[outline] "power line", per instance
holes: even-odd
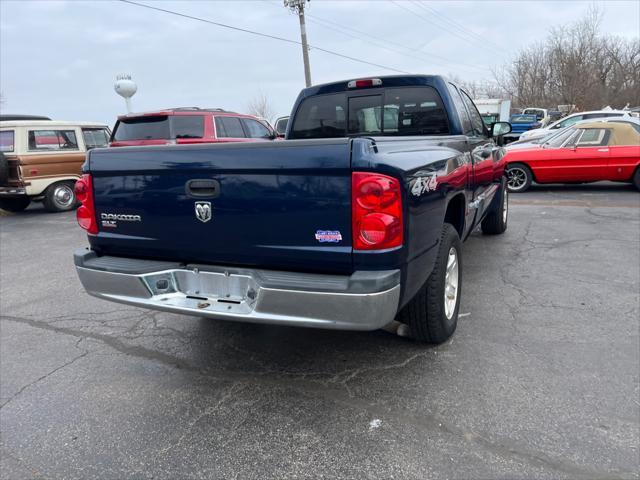
[[[221,27],[254,35],[281,41],[292,44],[302,45],[302,42],[264,33],[251,30],[226,24],[178,12],[140,3],[129,0],[119,0],[120,2],[161,12]],[[400,73],[410,74],[410,72],[367,61],[316,46],[309,45],[309,49],[314,49],[332,55],[364,64]]]
[[[395,0],[389,0],[396,6],[405,10],[409,12],[415,16],[433,25],[434,25],[450,34],[455,36],[460,39],[466,42],[473,44],[474,46],[477,45],[477,40],[472,40],[468,38],[462,36],[457,32],[453,30],[450,30],[431,19],[422,15],[399,3]]]
[[[451,62],[448,58],[429,53],[416,54],[414,50],[407,47],[396,42],[390,41],[385,39],[385,42],[391,45],[396,45],[405,50],[403,51],[386,45],[378,40],[379,38],[362,31],[342,25],[336,22],[331,21],[314,16],[307,13],[306,15],[312,22],[317,23],[321,26],[338,32],[353,38],[367,42],[402,55],[423,61],[437,63],[443,66],[456,65],[481,70],[490,70],[485,66],[476,65],[459,62]],[[425,57],[424,55],[441,60],[435,60]]]
[[[420,1],[414,0],[413,1],[416,5],[424,10],[441,18],[445,22],[454,28],[459,29],[463,33],[471,38],[474,42],[478,40],[482,41],[485,44],[491,44],[498,51],[502,53],[506,53],[504,48],[474,32],[441,12],[440,12]]]
[[[306,13],[305,15],[311,22],[358,40],[365,41],[390,51],[419,60],[429,62],[436,63],[443,67],[452,65],[487,71],[492,71],[487,66],[470,64],[462,62],[452,62],[449,58],[428,52],[420,52],[416,53],[419,49],[407,47],[407,46],[385,38],[384,43],[380,42],[380,37],[354,28],[346,26],[337,22]],[[281,8],[280,2],[274,2],[267,0],[262,0],[263,2],[276,8]],[[389,47],[389,45],[393,45],[405,51]],[[434,62],[433,58],[440,59]]]

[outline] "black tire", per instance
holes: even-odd
[[[5,156],[4,153],[0,152],[0,186],[8,185],[7,184],[9,176],[9,170],[8,161]]]
[[[50,185],[45,192],[43,202],[45,209],[50,212],[62,212],[72,210],[77,207],[77,201],[74,190],[75,182],[71,181],[63,181]]]
[[[533,176],[531,170],[527,165],[520,163],[510,163],[506,168],[507,185],[510,192],[515,193],[520,193],[529,189],[533,180]]]
[[[500,187],[493,200],[489,211],[481,223],[481,229],[484,234],[493,235],[501,234],[506,231],[508,223],[508,190],[506,186],[506,179],[504,179]]]
[[[403,308],[398,317],[399,321],[408,325],[412,336],[415,340],[431,343],[441,343],[447,340],[456,330],[461,293],[462,277],[461,241],[456,230],[452,225],[445,223],[442,230],[437,256],[433,271],[425,283],[410,302]],[[446,315],[445,300],[445,283],[447,271],[447,265],[451,248],[455,250],[457,262],[457,286],[456,295],[450,317]]]
[[[637,167],[635,173],[633,177],[633,185],[634,185],[636,189],[640,191],[640,167]]]
[[[6,211],[13,212],[20,212],[26,209],[30,205],[31,201],[29,197],[25,196],[18,197],[14,197],[0,198],[0,208]]]

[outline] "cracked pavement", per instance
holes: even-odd
[[[449,342],[432,348],[382,331],[363,333],[321,331],[225,322],[143,310],[94,299],[83,292],[73,268],[72,251],[87,244],[73,213],[52,215],[35,205],[22,214],[0,217],[0,478],[104,479],[297,478],[640,478],[640,195],[628,186],[603,183],[585,186],[539,187],[511,198],[509,228],[505,236],[485,237],[476,232],[465,244],[463,297],[458,330]]]

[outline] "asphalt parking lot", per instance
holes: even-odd
[[[0,328],[0,474],[3,479],[42,478],[77,479],[296,478],[638,478],[640,470],[640,195],[629,186],[604,183],[584,186],[536,188],[512,198],[508,232],[502,237],[475,235],[465,244],[462,313],[456,334],[445,344],[431,348],[381,331],[366,333],[335,332],[230,323],[147,311],[106,302],[86,296],[77,280],[71,254],[87,243],[72,214],[47,214],[37,205],[23,213],[0,218],[1,317]]]

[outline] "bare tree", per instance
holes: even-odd
[[[600,34],[601,12],[592,6],[583,18],[566,26],[552,28],[544,41],[520,51],[514,62],[493,74],[496,81],[512,98],[514,104],[523,107],[529,106],[554,107],[560,104],[574,104],[580,109],[598,109],[608,105],[622,109],[627,104],[640,105],[640,43],[638,39],[629,40]]]
[[[251,114],[265,119],[270,122],[273,120],[275,114],[268,97],[264,92],[260,91],[250,100],[247,106],[247,111]]]
[[[455,75],[449,73],[448,77],[452,82],[460,86],[474,99],[485,97],[488,98],[505,98],[506,93],[499,84],[494,81],[485,80],[475,81],[466,81]]]

